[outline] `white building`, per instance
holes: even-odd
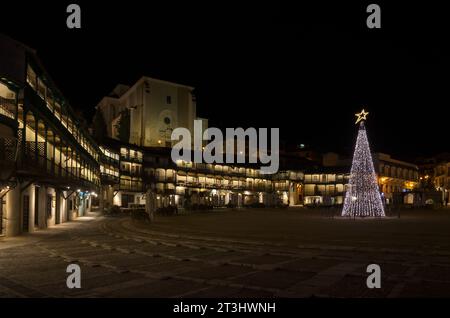
[[[128,109],[130,116],[130,128],[129,141],[124,141],[138,146],[151,147],[169,147],[172,145],[171,140],[171,134],[173,129],[179,127],[184,127],[190,130],[193,136],[193,127],[196,116],[196,104],[195,97],[193,93],[194,88],[189,86],[146,77],[142,77],[135,84],[130,87],[125,85],[118,85],[109,96],[104,97],[97,106],[97,109],[101,110],[107,126],[108,137],[118,139],[116,126],[120,120],[121,112]],[[203,129],[207,129],[207,120],[204,120],[205,124]]]

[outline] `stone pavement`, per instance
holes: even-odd
[[[229,211],[160,218],[152,225],[138,222],[125,217],[87,217],[30,235],[0,241],[0,297],[312,297],[450,297],[450,259],[448,233],[450,217],[445,214],[427,215],[418,214],[406,215],[401,219],[357,221],[327,218],[299,210]],[[368,289],[366,285],[366,266],[371,263],[380,264],[382,272],[382,289]],[[81,289],[69,289],[66,285],[66,268],[72,262],[81,266]]]

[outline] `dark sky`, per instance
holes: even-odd
[[[367,1],[337,1],[306,6],[299,1],[289,3],[251,2],[244,6],[238,2],[166,2],[162,5],[152,1],[72,1],[80,4],[82,11],[82,30],[70,30],[65,27],[67,1],[40,1],[2,4],[0,31],[36,49],[52,77],[75,108],[81,108],[89,118],[97,102],[118,83],[131,84],[143,75],[179,82],[197,87],[198,116],[210,118],[210,125],[221,127],[279,127],[283,139],[345,153],[351,152],[355,138],[354,113],[364,107],[370,112],[367,125],[373,150],[386,152],[405,158],[448,151],[449,91],[449,51],[445,44],[450,37],[445,8],[425,2],[418,6],[405,2],[394,7],[378,0],[382,10],[382,30],[369,30],[365,26]]]

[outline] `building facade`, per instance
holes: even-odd
[[[344,201],[346,188],[349,181],[349,175],[348,168],[344,169],[341,167],[321,167],[321,168],[305,171],[304,178],[304,206],[325,206],[342,205]]]
[[[203,208],[317,205],[339,205],[343,202],[351,164],[350,160],[331,153],[324,155],[321,162],[317,160],[318,154],[302,147],[280,150],[280,170],[273,175],[261,174],[257,164],[207,164],[171,159],[171,132],[178,127],[186,127],[194,136],[194,120],[202,120],[202,133],[208,126],[208,120],[197,117],[194,87],[143,77],[132,85],[117,85],[111,93],[100,101],[95,110],[104,120],[106,136],[94,139],[42,65],[35,51],[0,34],[0,236],[11,236],[46,228],[82,216],[96,203],[102,212],[116,206],[123,209],[144,208],[151,214],[167,207],[199,209]],[[418,182],[417,166],[394,159],[384,154],[374,154],[374,162],[381,190],[388,202],[394,193],[413,190]],[[448,187],[448,164],[437,167],[435,174],[436,186]]]
[[[117,127],[125,112],[128,112],[129,120],[131,124],[129,130],[129,135],[126,141],[132,144],[143,147],[156,147],[160,146],[171,147],[171,134],[174,128],[179,127],[185,127],[193,134],[194,119],[198,119],[196,115],[196,100],[193,92],[194,88],[189,86],[169,82],[147,77],[142,77],[133,86],[117,85],[110,95],[104,97],[97,106],[97,109],[101,111],[106,122],[108,135],[112,138],[120,139],[118,135]],[[207,121],[205,121],[205,127],[207,127]]]
[[[374,156],[374,164],[378,177],[378,182],[380,190],[388,203],[392,202],[394,199],[395,193],[401,193],[410,192],[417,188],[419,184],[419,169],[417,165],[392,158],[390,155],[382,153],[376,153]],[[413,204],[413,196],[406,196],[403,203]]]
[[[53,82],[33,50],[0,34],[0,166],[1,172],[0,189],[0,209],[1,235],[11,236],[26,232],[31,232],[61,223],[83,214],[90,208],[90,198],[100,186],[100,174],[98,160],[98,147],[88,132],[80,123],[72,108]]]
[[[273,175],[260,174],[258,166],[242,165],[210,164],[189,162],[180,160],[173,163],[171,156],[171,148],[165,147],[139,147],[114,140],[108,140],[100,148],[118,160],[112,165],[109,158],[102,157],[100,166],[102,183],[101,188],[103,204],[105,208],[115,205],[125,208],[145,205],[147,194],[153,194],[155,209],[167,207],[187,208],[206,207],[233,207],[256,206],[297,205],[302,204],[302,195],[303,173],[299,171],[281,171]]]
[[[327,205],[342,204],[345,196],[346,186],[349,180],[351,165],[351,158],[347,157],[343,157],[335,153],[327,153],[323,155],[322,166],[314,169],[305,171],[305,205]],[[417,165],[392,158],[390,155],[382,153],[373,153],[374,167],[377,177],[379,188],[382,195],[387,204],[393,203],[394,197],[398,194],[412,191],[418,187],[419,183],[419,169]],[[412,198],[406,197],[402,195],[402,199],[406,198],[403,203],[412,204]]]
[[[143,77],[132,85],[118,85],[109,96],[104,97],[96,107],[97,112],[101,112],[107,126],[107,140],[100,147],[121,155],[118,167],[120,181],[113,186],[109,184],[101,190],[105,206],[118,205],[124,208],[134,205],[144,205],[147,194],[153,193],[155,208],[174,206],[178,208],[204,206],[217,207],[234,206],[239,207],[257,205],[263,206],[288,205],[299,205],[303,203],[303,172],[290,169],[284,169],[273,175],[260,174],[259,167],[253,164],[210,164],[181,161],[173,162],[170,155],[172,143],[171,135],[174,128],[185,127],[194,135],[194,120],[202,120],[202,133],[208,126],[208,120],[197,116],[194,87],[168,82],[147,77]],[[123,123],[130,132],[118,136]],[[129,123],[121,122],[127,112]],[[113,188],[113,200],[109,194]],[[133,158],[131,161],[128,154]]]
[[[433,182],[434,182],[435,189],[441,193],[441,200],[442,204],[447,205],[449,204],[450,179],[450,159],[443,158],[437,162],[434,168]]]

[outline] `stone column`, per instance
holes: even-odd
[[[295,204],[296,204],[296,186],[294,182],[289,182],[289,191],[288,195],[289,201],[289,205],[291,206]]]
[[[80,201],[78,212],[79,212],[78,214],[79,218],[80,216],[84,216],[86,211],[86,197],[84,193],[83,195],[79,195],[79,203]]]
[[[73,219],[73,211],[75,210],[76,202],[76,191],[69,196],[68,200],[70,200],[72,205],[72,209],[69,209],[69,204],[67,201],[68,209],[68,221],[72,221]]]
[[[39,192],[38,197],[39,195],[38,209],[39,210],[34,213],[38,213],[39,226],[37,227],[40,229],[45,229],[48,227],[47,214],[46,207],[47,209],[46,203],[47,205],[47,189],[45,186],[41,186],[40,188],[39,186]]]
[[[150,189],[148,189],[146,193],[146,200],[145,209],[147,214],[148,214],[150,222],[154,222],[155,201],[155,196],[154,192]]]
[[[86,209],[87,213],[91,212],[92,198],[92,194],[90,194],[86,200],[86,204],[87,208]]]
[[[63,223],[67,221],[67,200],[63,198],[65,198],[67,194],[67,192],[65,191],[60,191],[59,194],[59,199],[60,219],[60,223]]]
[[[102,186],[100,186],[98,197],[99,197],[99,209],[100,213],[102,213],[103,215],[104,209],[104,187]]]
[[[14,236],[20,234],[20,216],[21,212],[20,201],[20,185],[18,185],[9,191],[2,199],[6,201],[6,205],[4,207],[6,215],[6,236]]]
[[[112,186],[110,185],[108,185],[106,189],[106,200],[105,207],[108,209],[112,207],[113,205],[114,190]]]
[[[55,204],[55,224],[59,224],[62,223],[61,203],[61,192],[59,189],[55,189],[55,195],[56,199]]]

